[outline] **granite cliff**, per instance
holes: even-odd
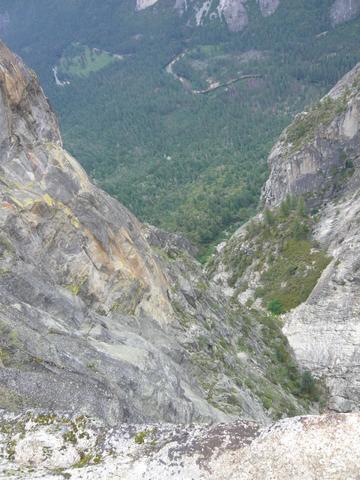
[[[194,0],[188,1],[180,0],[176,0],[175,7],[182,16],[186,11],[190,23],[198,26],[217,18],[225,21],[230,31],[236,32],[244,29],[249,23],[249,18],[250,12],[253,7],[251,0],[220,0],[218,3],[211,0],[202,1]],[[357,17],[360,12],[360,4],[359,0],[335,0],[326,13],[330,19],[332,26],[336,26],[349,21]],[[264,18],[274,14],[281,4],[281,0],[256,0],[256,6],[259,12]],[[159,0],[137,0],[135,8],[139,11],[148,8],[159,2]]]
[[[358,227],[359,66],[349,73],[316,107],[298,117],[284,133],[270,156],[271,175],[263,191],[264,210],[223,246],[213,260],[211,281],[194,257],[194,248],[183,238],[140,223],[127,209],[93,185],[78,163],[63,148],[57,121],[34,75],[21,61],[0,43],[0,478],[120,478],[207,478],[280,479],[284,478],[337,479],[356,477],[359,467],[355,440],[360,432],[358,414],[287,418],[267,427],[271,420],[321,410],[351,411],[359,407],[358,368]],[[216,422],[215,426],[183,426],[191,422]],[[266,298],[273,313],[284,313],[281,318],[265,311]],[[309,371],[321,380],[317,385]]]
[[[307,368],[326,385],[329,396],[327,403],[328,409],[343,412],[357,410],[360,404],[359,375],[359,334],[358,330],[359,294],[359,237],[358,230],[360,206],[359,201],[360,93],[360,66],[356,65],[321,101],[306,112],[300,114],[284,132],[269,156],[270,176],[263,190],[264,208],[252,222],[240,229],[228,243],[222,247],[214,269],[214,277],[218,283],[227,285],[229,295],[233,295],[241,304],[251,304],[261,310],[266,308],[280,315],[284,324],[283,331],[303,368]]]
[[[271,418],[316,410],[316,394],[313,399],[302,387],[302,377],[278,324],[268,315],[254,315],[246,309],[231,305],[221,290],[209,281],[193,256],[194,248],[183,238],[140,223],[127,209],[93,185],[77,162],[64,150],[56,119],[33,73],[1,43],[0,52],[0,229],[0,407],[13,411],[34,407],[92,415],[113,424],[121,420],[136,422],[160,421],[177,422],[229,420],[239,415],[267,423]]]
[[[358,410],[360,401],[358,360],[360,355],[359,344],[358,319],[359,277],[358,272],[359,258],[358,249],[359,239],[358,228],[360,205],[358,196],[360,184],[359,169],[360,123],[360,69],[359,64],[310,112],[298,118],[292,126],[285,132],[285,136],[275,148],[270,158],[272,173],[264,191],[264,200],[272,205],[280,200],[273,191],[285,183],[287,192],[303,195],[309,204],[318,210],[312,237],[332,258],[307,300],[287,315],[284,330],[301,363],[308,366],[316,375],[325,377],[331,396],[329,408],[339,411]],[[296,132],[304,124],[309,124],[302,139],[297,145]],[[321,116],[318,112],[326,110],[326,118]],[[289,147],[289,135],[293,143]]]

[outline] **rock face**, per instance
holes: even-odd
[[[284,331],[300,363],[320,377],[324,378],[330,394],[329,408],[344,412],[358,409],[360,404],[359,366],[360,352],[359,308],[360,288],[359,266],[360,262],[359,250],[360,240],[358,226],[360,219],[360,203],[359,199],[360,175],[359,151],[360,145],[360,66],[358,65],[338,83],[332,91],[312,110],[299,116],[285,132],[269,157],[271,174],[264,190],[264,200],[268,206],[277,206],[288,194],[304,196],[309,206],[319,210],[312,237],[332,258],[306,302],[302,304],[287,314]]]
[[[100,478],[130,480],[149,480],[173,478],[177,480],[200,479],[219,480],[281,480],[285,479],[304,480],[338,480],[357,478],[360,466],[360,446],[357,440],[360,433],[360,416],[356,414],[342,414],[286,419],[262,429],[254,423],[241,421],[213,426],[155,425],[118,425],[111,431],[85,417],[78,417],[38,415],[29,413],[20,417],[1,416],[0,452],[0,477],[31,480],[63,478],[95,480]]]
[[[326,96],[311,110],[298,115],[295,121],[282,135],[269,156],[270,176],[264,188],[263,195],[264,202],[271,207],[279,205],[288,195],[303,195],[309,203],[320,205],[331,199],[336,195],[336,191],[346,186],[346,181],[341,184],[339,176],[343,176],[346,169],[357,168],[357,151],[359,144],[360,114],[359,88],[360,65],[358,65],[342,79],[327,96]]]
[[[262,15],[265,17],[269,16],[275,13],[280,4],[280,0],[258,0],[258,1]]]
[[[217,16],[224,19],[230,30],[234,32],[241,31],[248,25],[249,21],[248,11],[249,9],[248,0],[221,0],[215,4],[214,0],[191,0],[187,1],[181,0],[176,0],[175,7],[180,14],[193,11],[194,20],[191,22],[198,26],[203,24],[210,18],[212,19]],[[335,0],[328,14],[333,27],[349,21],[357,17],[360,13],[360,0]],[[281,4],[280,0],[256,0],[262,16],[267,17],[273,15]],[[136,0],[136,10],[143,10],[157,3],[160,0]]]
[[[218,8],[219,13],[224,16],[226,22],[229,28],[229,30],[234,32],[243,30],[248,24],[248,15],[246,6],[247,0],[220,0]]]
[[[224,19],[230,31],[235,32],[242,31],[249,23],[249,9],[248,0],[220,0],[215,11],[212,7],[213,1],[209,0],[200,4],[195,3],[196,9],[196,24],[200,25],[206,22],[209,18],[213,18],[217,11],[218,17]],[[265,17],[269,16],[275,13],[280,4],[280,0],[257,0],[258,5],[261,14]]]
[[[142,10],[147,8],[155,4],[159,0],[137,0],[136,5],[136,10]]]
[[[297,117],[282,135],[269,156],[270,176],[263,190],[263,201],[266,208],[251,222],[240,229],[220,250],[215,259],[212,276],[225,292],[241,304],[252,304],[261,311],[265,308],[273,308],[277,313],[288,312],[281,317],[285,324],[283,330],[301,366],[323,380],[329,395],[327,405],[330,410],[345,412],[359,409],[360,403],[359,363],[360,359],[359,301],[360,295],[360,238],[359,234],[360,210],[359,190],[360,186],[360,65],[357,65],[313,108]],[[304,200],[309,214],[299,213],[299,207],[291,208],[291,198]],[[303,296],[296,294],[303,291]]]
[[[22,62],[1,43],[0,48],[0,390],[0,407],[13,411],[35,406],[46,409],[69,410],[102,418],[111,425],[119,421],[145,422],[152,421],[182,422],[230,419],[238,415],[266,423],[272,417],[309,411],[309,404],[299,398],[284,385],[274,382],[269,372],[277,357],[273,355],[272,334],[280,335],[281,348],[286,352],[288,348],[277,326],[259,323],[247,312],[229,304],[223,293],[206,278],[201,267],[192,256],[194,249],[181,237],[142,224],[123,206],[93,185],[77,162],[63,149],[57,121],[33,73],[25,68]],[[258,330],[257,335],[250,335],[249,322]],[[256,352],[256,361],[251,359],[244,349]],[[270,393],[277,401],[269,403]]]
[[[190,13],[190,23],[199,26],[214,18],[224,19],[230,31],[235,32],[241,31],[249,24],[248,11],[248,0],[220,0],[218,3],[213,0],[192,0],[188,1],[180,0],[176,0],[175,4],[175,8],[181,15],[186,12]],[[257,0],[258,5],[261,13],[264,17],[274,14],[280,4],[280,0]],[[136,9],[141,10],[148,8],[158,2],[158,0],[137,0]]]
[[[336,0],[332,6],[330,11],[330,15],[331,21],[333,26],[344,23],[358,16],[360,12],[360,0]]]
[[[57,121],[33,73],[1,43],[0,48],[0,409],[0,478],[14,478],[143,479],[168,478],[189,479],[333,479],[354,478],[358,475],[360,418],[357,414],[289,418],[266,428],[271,418],[317,410],[312,393],[313,379],[299,370],[277,320],[258,305],[252,311],[234,301],[240,297],[236,282],[225,296],[221,283],[228,273],[221,271],[221,261],[214,277],[221,286],[209,280],[194,258],[195,250],[184,238],[142,224],[125,208],[93,185],[77,162],[63,149]],[[285,332],[301,366],[323,379],[329,391],[328,408],[339,411],[357,410],[360,403],[359,367],[360,335],[358,324],[360,291],[359,222],[360,66],[351,71],[313,110],[299,117],[286,131],[270,156],[271,176],[264,190],[264,203],[275,209],[288,195],[304,197],[310,208],[319,209],[314,221],[313,245],[305,242],[310,265],[305,264],[305,277],[321,256],[320,248],[328,252],[321,276],[306,301],[285,316]],[[183,426],[192,422],[216,422],[233,420],[232,424]],[[257,231],[255,238],[268,241],[272,228]],[[259,215],[272,227],[271,210]],[[233,238],[242,243],[244,229]],[[240,272],[254,264],[236,265]],[[290,275],[297,276],[300,270],[291,270]],[[226,246],[219,247],[220,257]]]

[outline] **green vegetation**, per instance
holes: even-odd
[[[316,284],[323,270],[329,263],[330,259],[325,253],[320,250],[315,248],[314,242],[307,240],[298,240],[293,238],[284,241],[276,259],[269,259],[269,267],[267,271],[263,273],[261,279],[262,287],[258,289],[256,294],[264,300],[265,304],[276,301],[282,307],[282,311],[278,311],[277,313],[290,310],[306,300]]]
[[[239,333],[231,336],[221,336],[220,332],[211,331],[211,338],[205,334],[198,337],[191,360],[198,370],[197,375],[204,390],[209,403],[228,413],[241,415],[243,411],[243,405],[241,391],[245,388],[249,390],[261,400],[265,408],[273,418],[280,418],[284,416],[292,416],[307,412],[310,404],[321,400],[325,393],[318,382],[313,378],[309,372],[302,372],[297,365],[292,355],[288,342],[281,329],[282,325],[277,316],[256,311],[251,311],[236,307],[228,318],[233,330]],[[222,373],[233,380],[236,387],[224,388]],[[256,355],[257,361],[255,369],[249,362],[244,362],[242,354],[246,357]]]
[[[6,367],[14,367],[18,359],[22,352],[21,351],[22,344],[19,339],[17,331],[8,324],[0,320],[0,364]]]
[[[83,451],[81,452],[80,453],[80,457],[79,461],[74,464],[73,463],[73,468],[83,468],[89,465],[95,465],[100,463],[102,459],[101,455],[97,454],[94,455],[94,454],[90,452]]]
[[[145,430],[137,433],[134,438],[135,443],[139,444],[143,444],[144,443],[146,438],[149,434],[149,432]]]
[[[282,334],[281,329],[282,325],[276,318],[269,315],[261,317],[260,320],[262,323],[262,336],[266,345],[269,349],[268,354],[271,360],[269,364],[266,376],[272,383],[280,385],[295,396],[301,399],[313,401],[318,401],[320,396],[320,390],[310,372],[301,373],[292,356],[290,350],[286,337]]]
[[[260,286],[256,291],[256,297],[261,298],[268,310],[277,315],[288,311],[306,300],[313,289],[322,272],[330,262],[330,258],[325,254],[311,238],[311,232],[314,221],[312,217],[306,213],[303,199],[296,199],[288,197],[279,208],[271,211],[265,210],[263,220],[251,222],[248,227],[244,245],[240,251],[230,242],[225,251],[224,261],[232,275],[229,281],[230,286],[238,286],[245,272],[246,268],[250,266],[260,273]],[[239,242],[235,238],[233,242]]]
[[[97,72],[117,61],[119,58],[107,52],[96,49],[91,49],[88,47],[75,43],[68,47],[64,52],[60,60],[58,72],[63,75],[70,76],[88,77],[92,73]]]
[[[140,445],[144,444],[146,439],[149,439],[149,444],[153,447],[156,443],[156,437],[157,429],[158,428],[154,427],[150,429],[138,432],[134,437],[135,444],[136,443]]]
[[[251,217],[256,209],[261,187],[267,175],[266,158],[274,142],[296,113],[318,100],[346,72],[360,60],[359,44],[360,21],[356,20],[335,29],[331,27],[328,13],[333,1],[288,0],[281,3],[275,15],[262,18],[255,0],[249,0],[250,25],[242,34],[230,34],[222,24],[212,21],[202,28],[189,28],[187,14],[180,20],[171,3],[163,2],[141,12],[135,12],[133,2],[112,0],[62,0],[2,0],[1,10],[9,11],[11,22],[4,39],[39,73],[47,93],[60,116],[66,147],[75,155],[98,184],[121,201],[143,220],[169,230],[183,232],[202,248],[201,254],[206,257],[212,245]],[[209,78],[223,82],[240,74],[259,73],[263,78],[240,82],[206,95],[194,95],[163,68],[175,57],[184,51],[188,52],[174,67],[176,72],[187,78],[193,88],[205,86]],[[299,118],[288,134],[295,145],[310,136],[315,121],[327,122],[340,105],[324,102],[318,106],[316,114]],[[71,75],[71,85],[63,88],[56,87],[51,69],[60,61],[67,75]],[[109,62],[113,54],[125,55],[126,60]]]
[[[79,295],[81,289],[81,285],[75,284],[70,284],[65,286],[65,288],[69,291],[75,296]]]
[[[70,284],[65,285],[64,288],[69,291],[72,295],[77,296],[81,293],[81,289],[82,289],[87,280],[87,276],[83,276],[75,279],[76,281]]]
[[[321,125],[328,126],[336,116],[342,113],[346,110],[348,94],[344,94],[338,98],[334,99],[327,97],[321,101],[316,105],[307,113],[299,115],[287,130],[286,133],[287,140],[292,143],[292,149],[295,150],[310,141],[315,137],[316,132]]]
[[[276,315],[278,315],[284,312],[284,308],[281,302],[282,301],[280,301],[276,299],[272,299],[268,304],[267,309],[272,313]]]

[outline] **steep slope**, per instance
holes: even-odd
[[[0,122],[1,126],[0,173],[0,408],[19,410],[30,407],[72,411],[99,417],[112,424],[118,421],[157,421],[182,422],[229,419],[239,415],[262,421],[312,410],[319,392],[307,389],[277,323],[265,315],[259,315],[229,304],[220,290],[207,280],[200,266],[191,255],[194,250],[184,238],[142,224],[120,204],[93,185],[77,162],[63,149],[56,120],[33,73],[25,68],[22,62],[0,44]]]
[[[273,192],[285,183],[287,192],[304,195],[308,202],[320,208],[313,237],[333,258],[306,302],[288,315],[284,330],[301,363],[307,366],[319,376],[324,376],[331,393],[330,407],[341,412],[359,408],[360,403],[359,374],[360,336],[358,326],[359,294],[359,238],[358,227],[360,207],[358,195],[360,185],[359,162],[360,132],[360,66],[357,66],[334,88],[318,107],[298,119],[285,133],[285,139],[276,147],[271,156],[272,173],[264,191],[265,200],[271,204],[280,200]],[[306,123],[305,133],[295,152],[289,154],[289,137],[296,142],[293,136]],[[318,111],[323,111],[326,118],[319,117]]]
[[[358,230],[360,206],[359,200],[360,174],[359,165],[360,129],[360,66],[356,65],[318,104],[299,116],[284,132],[269,156],[270,176],[263,190],[264,210],[247,226],[239,230],[223,249],[215,269],[215,277],[219,283],[230,283],[229,293],[235,296],[240,303],[255,304],[259,309],[267,308],[277,314],[285,313],[281,320],[285,323],[283,330],[291,345],[300,364],[324,380],[329,391],[328,407],[337,411],[347,411],[358,409],[360,404],[359,375],[359,358],[360,352],[358,320],[359,304],[359,235]]]

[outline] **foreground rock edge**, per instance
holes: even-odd
[[[185,425],[155,424],[145,425],[121,424],[109,430],[103,424],[84,416],[59,415],[35,412],[29,412],[20,416],[0,414],[0,478],[29,479],[49,479],[64,478],[92,480],[100,478],[130,480],[154,480],[158,478],[193,479],[239,479],[243,480],[284,479],[322,479],[335,480],[357,478],[360,467],[360,444],[356,440],[360,433],[360,414],[337,414],[318,416],[304,416],[285,419],[261,429],[255,422],[236,421],[230,424],[204,425]]]

